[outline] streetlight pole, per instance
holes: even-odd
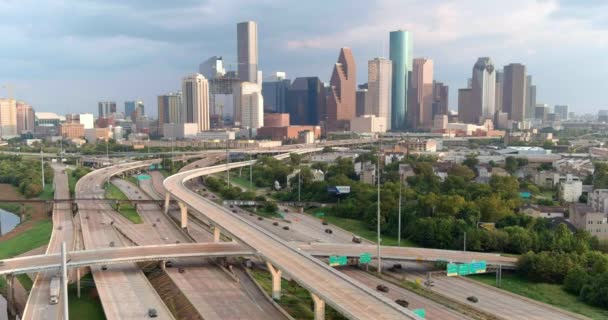
[[[41,149],[40,153],[41,159],[41,171],[42,189],[46,188],[45,187],[45,181],[44,168],[43,151],[43,147],[41,144]]]
[[[228,187],[230,187],[230,178],[229,161],[230,161],[229,154],[228,137],[226,137],[226,163],[227,181]]]
[[[301,168],[299,168],[298,175],[298,205],[300,205],[301,201]]]
[[[381,228],[380,221],[381,217],[380,194],[380,174],[381,152],[382,143],[381,136],[381,132],[379,132],[379,142],[377,170],[377,260],[378,264],[377,269],[378,274],[382,274],[381,250]]]
[[[252,168],[253,164],[252,159],[252,155],[253,154],[249,153],[250,159],[249,158],[250,162],[250,168],[249,172],[250,188],[253,189],[252,176]]]
[[[401,232],[402,212],[402,187],[403,181],[401,173],[399,176],[400,177],[399,188],[399,194],[398,213],[398,245],[400,248],[401,244]]]

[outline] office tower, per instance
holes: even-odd
[[[260,87],[257,83],[247,82],[241,82],[239,93],[240,99],[240,103],[239,107],[240,111],[240,118],[241,126],[247,128],[257,129],[264,126],[263,117],[263,108],[264,102]]]
[[[526,78],[526,119],[531,120],[535,118],[536,95],[536,85],[532,85],[532,76],[528,75]]]
[[[12,99],[0,99],[0,137],[3,139],[7,139],[12,138],[18,136],[17,129],[17,119],[16,100]]]
[[[290,114],[290,123],[294,125],[318,125],[320,121],[326,121],[323,117],[325,113],[326,99],[326,93],[324,85],[318,77],[297,77],[288,90],[287,97],[287,108],[286,112]]]
[[[220,56],[212,56],[200,64],[199,65],[199,73],[203,75],[207,79],[209,80],[224,76],[226,73],[223,63],[223,58]]]
[[[17,121],[16,125],[17,135],[20,135],[26,132],[34,132],[35,120],[35,116],[33,108],[29,105],[24,102],[20,101],[16,103],[16,121]]]
[[[135,106],[136,102],[134,101],[126,101],[124,104],[125,119],[126,118],[132,119],[131,118],[131,117],[136,108]],[[134,120],[133,118],[132,120]]]
[[[237,23],[237,46],[238,76],[241,81],[257,83],[258,81],[257,77],[258,73],[258,55],[257,32],[257,24],[253,21],[249,21],[245,22]]]
[[[349,124],[356,114],[356,68],[354,58],[350,48],[341,48],[338,60],[334,67],[330,82],[329,94],[327,104],[327,129],[330,131],[345,131],[349,130]]]
[[[568,105],[555,105],[554,108],[554,112],[557,116],[558,114],[559,119],[564,121],[567,120],[568,120]]]
[[[105,118],[114,113],[116,113],[117,109],[116,108],[116,102],[110,101],[104,101],[98,103],[98,117],[101,118]]]
[[[472,88],[463,88],[459,89],[458,96],[458,121],[465,123],[476,123],[478,120],[478,115],[475,111],[472,105]]]
[[[285,79],[286,75],[284,72],[277,72],[271,81],[264,81],[262,84],[262,94],[264,98],[264,111],[270,113],[276,112],[279,113],[285,113],[287,109],[286,107],[287,93],[289,88],[291,84],[291,80]]]
[[[168,123],[179,123],[180,119],[181,93],[182,92],[176,93],[170,93],[165,95],[161,95],[157,97],[158,116],[158,121],[159,125],[162,129],[162,125]]]
[[[386,121],[383,126],[383,130],[390,130],[391,126],[390,122],[391,118],[390,110],[391,106],[392,68],[392,63],[390,60],[383,58],[377,58],[368,61],[368,90],[365,103],[366,109],[366,114],[372,114],[385,119]],[[357,104],[359,103],[357,99]]]
[[[433,62],[431,59],[423,58],[417,58],[413,60],[413,70],[411,75],[410,86],[408,96],[409,97],[407,118],[409,123],[409,127],[413,129],[429,129],[432,127],[433,81]]]
[[[548,120],[547,117],[550,112],[549,106],[546,104],[536,104],[535,109],[535,119],[540,122],[545,122]]]
[[[433,83],[433,91],[432,114],[432,119],[439,115],[447,115],[448,113],[449,92],[449,88],[450,87],[441,82],[435,81]]]
[[[137,116],[144,116],[145,114],[145,107],[143,101],[139,100],[140,101],[136,101],[135,107],[135,111],[137,114]]]
[[[180,123],[197,123],[199,132],[209,130],[210,128],[209,99],[209,89],[208,82],[202,75],[197,73],[184,77],[182,81],[182,91],[183,99]]]
[[[526,117],[526,107],[527,103],[526,96],[527,87],[526,80],[527,79],[526,72],[526,68],[524,65],[517,63],[513,63],[504,67],[504,72],[503,101],[503,111],[509,115],[509,119],[516,121],[524,121]]]
[[[496,73],[495,99],[495,105],[496,113],[503,112],[503,107],[504,75],[504,70],[502,71],[497,70]]]
[[[234,72],[227,72],[225,75],[216,77],[217,78],[208,80],[209,84],[211,114],[222,120],[222,124],[226,122],[231,123],[235,122],[235,114],[236,110],[235,106],[238,102],[239,97],[235,93],[235,88],[237,93],[240,85],[240,81]]]
[[[390,59],[392,63],[391,113],[391,130],[402,130],[406,128],[408,122],[406,118],[408,110],[408,94],[409,76],[412,69],[413,45],[413,37],[409,31],[398,30],[390,33]]]
[[[136,120],[137,117],[140,116],[144,115],[145,109],[144,111],[144,106],[143,101],[125,101],[124,106],[125,118],[131,119],[132,121]]]
[[[482,123],[487,119],[494,119],[496,109],[495,108],[495,98],[496,74],[493,63],[489,57],[479,57],[473,68],[472,87],[472,106],[477,117],[475,122]]]
[[[356,116],[358,117],[369,113],[368,108],[369,110],[367,103],[368,87],[368,83],[358,85],[358,89],[356,92]]]

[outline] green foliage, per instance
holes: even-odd
[[[243,191],[240,187],[234,186],[228,186],[227,182],[222,179],[211,177],[205,177],[205,183],[210,190],[219,194],[223,199],[230,200],[255,200],[256,197],[254,192],[250,191]]]
[[[477,157],[477,154],[468,154],[462,164],[468,167],[472,170],[476,169],[475,168],[479,163],[479,161]]]
[[[0,259],[3,259],[16,256],[44,245],[49,241],[52,230],[52,222],[48,219],[36,221],[35,223],[31,228],[10,239],[0,242]]]
[[[8,156],[0,155],[0,183],[8,183],[18,188],[19,192],[28,198],[37,196],[43,192],[40,165],[40,161],[22,159],[20,156]],[[45,183],[52,185],[53,177],[53,171],[48,164],[45,164],[44,171],[45,179]]]

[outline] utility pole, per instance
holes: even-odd
[[[381,233],[380,235],[381,230],[380,221],[381,217],[380,194],[380,172],[381,152],[382,142],[381,137],[381,133],[379,133],[379,147],[378,152],[377,175],[377,258],[378,266],[377,268],[378,274],[382,274],[381,251]]]
[[[45,187],[45,181],[44,168],[43,151],[43,147],[41,144],[41,149],[40,153],[41,159],[41,173],[42,185],[42,189],[46,188]]]
[[[253,154],[249,153],[250,166],[249,175],[250,184],[250,188],[253,189],[252,176],[252,168],[253,164],[252,159],[252,155]]]
[[[401,232],[402,212],[402,186],[403,182],[402,175],[400,172],[399,176],[400,178],[399,189],[399,193],[398,212],[398,245],[400,248],[401,244]]]
[[[227,182],[229,188],[230,186],[230,176],[229,163],[230,159],[229,154],[229,148],[228,144],[229,140],[227,136],[226,139],[226,164]]]
[[[467,239],[467,235],[466,231],[464,231],[464,235],[463,248],[463,252],[466,253],[466,247]]]
[[[69,320],[68,296],[68,290],[67,267],[67,256],[66,243],[62,241],[61,248],[61,274],[62,272],[61,279],[62,290],[63,310],[63,320]]]

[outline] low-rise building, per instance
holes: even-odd
[[[583,186],[582,181],[578,180],[570,180],[568,181],[560,182],[560,196],[564,201],[569,202],[577,202],[581,196],[583,192]]]
[[[539,218],[564,218],[566,210],[564,207],[556,206],[544,206],[531,204],[527,204],[522,207],[521,211],[525,214],[532,217]]]
[[[352,132],[359,133],[367,133],[374,132],[372,133],[382,132],[386,132],[387,128],[386,127],[386,117],[377,117],[374,115],[364,115],[355,118],[350,121],[350,128]]]
[[[69,139],[77,138],[81,138],[85,136],[85,128],[83,124],[77,123],[62,123],[59,127],[59,134],[63,137]]]
[[[196,137],[199,139],[206,140],[233,140],[236,138],[236,134],[234,131],[226,130],[214,130],[212,131],[205,131],[197,133]]]
[[[195,138],[199,132],[198,129],[199,128],[198,123],[164,123],[163,126],[163,136],[167,139],[173,140],[189,138]]]
[[[608,241],[608,216],[606,213],[595,210],[592,206],[578,203],[575,203],[570,206],[570,220],[578,230],[587,230],[592,236],[596,236],[602,242]]]
[[[293,125],[295,126],[279,127],[262,127],[257,130],[257,136],[266,138],[270,138],[272,140],[280,141],[292,139],[298,139],[301,133],[307,131],[312,132],[316,140],[321,137],[321,126],[305,126]]]
[[[362,168],[360,176],[360,180],[365,183],[373,185],[375,185],[376,181],[376,165],[375,165],[370,162],[367,162],[362,165]]]
[[[410,139],[408,140],[407,140],[403,143],[408,151],[409,152],[436,152],[437,150],[437,141],[432,139]]]

